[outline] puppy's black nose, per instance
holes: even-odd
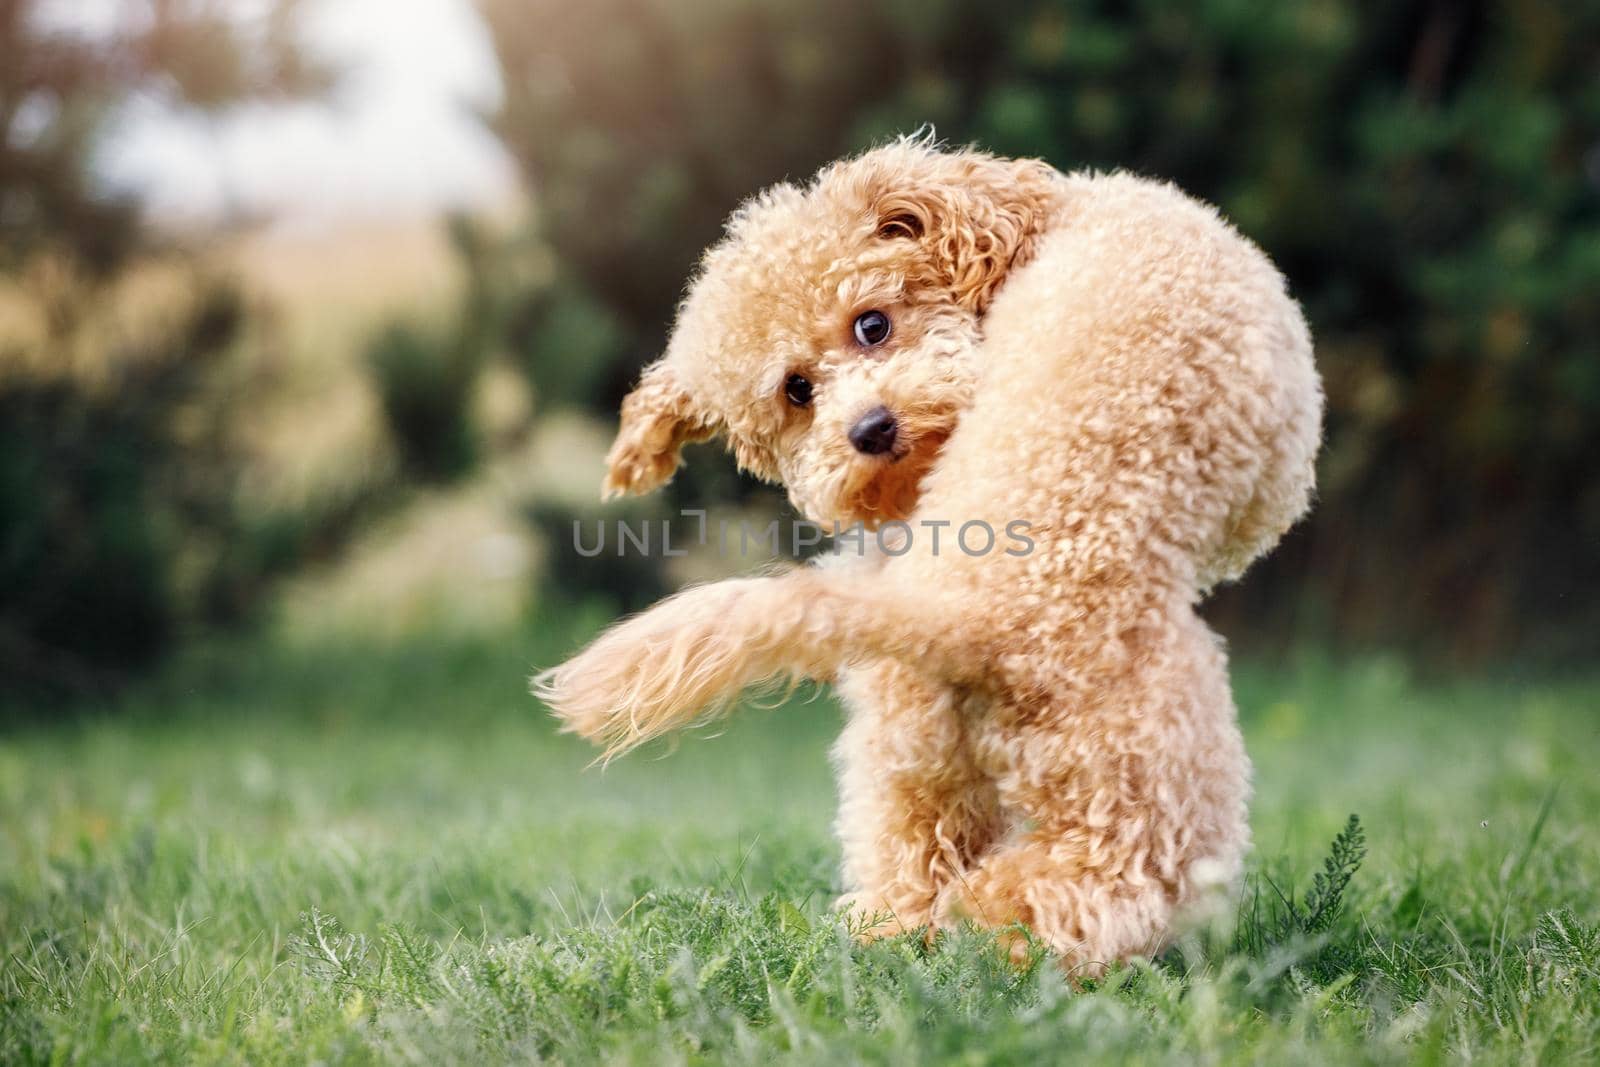
[[[859,451],[868,455],[878,455],[891,451],[896,440],[897,424],[893,414],[885,407],[879,406],[865,413],[850,429],[847,436],[853,446]]]

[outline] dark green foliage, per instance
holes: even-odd
[[[1329,855],[1324,861],[1323,869],[1314,876],[1313,884],[1297,907],[1292,897],[1286,902],[1287,920],[1299,933],[1314,935],[1322,933],[1331,928],[1341,913],[1344,893],[1366,855],[1365,834],[1356,815],[1352,814],[1346,825],[1332,842]]]
[[[1317,1],[1282,5],[1056,0],[867,5],[770,0],[598,0],[582,4],[478,0],[494,39],[507,94],[489,122],[537,190],[537,231],[555,249],[557,284],[523,300],[517,347],[552,394],[609,416],[641,365],[657,354],[686,274],[737,201],[775,179],[805,177],[830,158],[931,121],[948,141],[1043,157],[1063,168],[1127,168],[1172,179],[1223,209],[1282,265],[1312,322],[1331,403],[1317,514],[1245,587],[1223,592],[1213,612],[1242,638],[1321,628],[1355,644],[1395,639],[1458,657],[1517,652],[1582,660],[1600,648],[1600,482],[1591,475],[1600,443],[1600,153],[1600,4]],[[704,502],[730,490],[689,470],[683,492]],[[577,316],[592,344],[566,348],[551,341]],[[577,377],[558,365],[569,350],[602,362]]]
[[[471,403],[480,365],[477,352],[463,349],[449,338],[437,336],[421,328],[397,323],[385,328],[370,345],[367,357],[381,397],[385,418],[408,472],[425,480],[449,481],[467,472],[477,458],[479,444],[472,421]]]
[[[1285,889],[1264,872],[1254,874],[1242,895],[1230,950],[1286,971],[1290,966],[1323,986],[1364,967],[1361,950],[1351,930],[1340,928],[1347,888],[1366,855],[1365,834],[1358,817],[1352,814],[1331,845],[1329,852],[1304,895],[1298,898],[1292,886]]]
[[[1578,918],[1569,907],[1558,912],[1548,912],[1540,918],[1535,944],[1556,976],[1570,980],[1600,983],[1600,924],[1585,923]]]
[[[592,406],[593,398],[604,393],[626,341],[625,333],[609,310],[593,298],[586,289],[563,280],[551,286],[534,290],[516,309],[516,317],[508,327],[508,343],[520,369],[524,371],[543,406]]]
[[[116,34],[101,41],[50,29],[36,0],[0,0],[0,273],[46,275],[52,283],[30,286],[44,330],[34,349],[0,351],[0,695],[43,695],[110,687],[155,660],[197,624],[237,621],[254,613],[267,580],[301,559],[353,511],[348,502],[327,502],[294,514],[248,512],[237,498],[239,456],[227,429],[245,383],[235,357],[249,311],[234,284],[209,275],[144,229],[137,201],[105,191],[93,176],[94,156],[131,94],[148,94],[171,104],[211,111],[268,97],[302,96],[326,86],[327,74],[297,48],[291,29],[298,0],[267,4],[261,20],[246,24],[225,17],[220,8],[158,0],[127,7]],[[189,293],[160,328],[131,342],[99,327],[117,281],[139,256],[158,256],[186,272]]]
[[[243,460],[230,430],[251,393],[233,356],[246,313],[238,292],[224,284],[209,288],[161,347],[119,352],[111,379],[100,383],[17,371],[0,376],[0,628],[0,697],[50,698],[115,688],[171,650],[177,640],[209,627],[240,624],[255,617],[274,578],[329,554],[359,521],[394,495],[392,487],[377,479],[291,507],[252,506],[239,491]]]
[[[408,474],[422,481],[448,482],[466,475],[479,459],[483,447],[474,410],[480,376],[504,328],[508,285],[514,277],[516,241],[503,244],[491,238],[478,223],[462,214],[447,219],[448,234],[465,273],[465,282],[454,317],[438,327],[397,321],[382,329],[367,346],[368,365],[381,401],[385,420]]]
[[[203,440],[183,440],[175,434],[180,414],[216,397],[206,389],[237,330],[240,311],[236,296],[223,289],[192,319],[188,335],[175,338],[171,349],[127,359],[114,383],[95,388],[65,380],[13,375],[0,382],[0,584],[0,688],[101,687],[160,653],[173,637],[181,611],[174,589],[178,548],[186,539],[219,535],[231,522],[224,445],[216,436],[222,415],[206,421]]]

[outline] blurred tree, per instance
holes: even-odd
[[[135,196],[108,192],[95,176],[95,156],[123,107],[136,95],[213,113],[256,101],[322,92],[332,76],[303,52],[292,31],[300,0],[275,0],[249,21],[203,0],[158,0],[120,5],[114,29],[89,36],[61,26],[59,6],[35,0],[0,0],[0,278],[35,301],[44,328],[38,337],[0,341],[0,693],[39,693],[109,685],[158,657],[186,624],[240,618],[256,602],[264,577],[293,559],[311,529],[338,522],[337,507],[325,513],[250,519],[239,510],[235,488],[237,465],[225,430],[236,409],[238,391],[227,390],[228,359],[247,312],[238,291],[189,262],[185,271],[190,292],[159,335],[110,339],[92,327],[103,316],[113,285],[140,259],[173,252],[143,222]]]
[[[408,474],[425,482],[447,482],[467,475],[478,460],[481,447],[473,406],[482,370],[499,341],[509,280],[516,276],[506,266],[506,253],[484,227],[467,216],[458,214],[447,219],[447,229],[453,249],[465,267],[465,286],[455,318],[438,329],[414,322],[393,322],[379,331],[367,345],[368,366],[381,401],[386,423]]]
[[[60,28],[59,6],[39,0],[0,0],[0,267],[13,269],[40,252],[66,256],[92,279],[110,277],[146,244],[135,196],[108,192],[94,175],[94,156],[119,111],[138,95],[171,106],[215,114],[242,104],[321,93],[332,85],[332,72],[301,49],[293,29],[304,0],[271,0],[257,19],[242,20],[216,0],[136,0],[120,5],[114,30],[100,36]]]
[[[658,351],[685,275],[737,201],[773,179],[806,176],[827,159],[932,121],[947,140],[1046,158],[1062,168],[1124,168],[1168,178],[1218,204],[1283,266],[1312,321],[1331,402],[1319,510],[1281,551],[1212,608],[1242,638],[1320,627],[1356,642],[1402,640],[1467,657],[1504,652],[1578,656],[1600,649],[1600,336],[1600,3],[1316,0],[1300,3],[1050,0],[897,0],[875,5],[797,0],[478,0],[504,76],[504,102],[487,120],[529,177],[540,231],[556,254],[555,284],[531,291],[511,320],[513,344],[551,398],[609,414],[641,364]],[[690,466],[688,492],[727,493]]]

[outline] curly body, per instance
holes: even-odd
[[[1195,613],[1203,594],[1269,550],[1309,505],[1323,402],[1304,319],[1270,260],[1208,208],[1167,185],[1125,175],[1060,174],[1045,165],[903,141],[831,166],[806,187],[780,186],[742,207],[700,269],[666,353],[629,399],[609,464],[607,492],[645,492],[672,476],[683,442],[722,436],[744,468],[784,484],[800,510],[818,522],[950,522],[942,552],[920,536],[904,551],[692,588],[613,628],[574,658],[536,678],[535,690],[567,727],[617,753],[725,707],[746,686],[788,676],[833,681],[850,714],[834,752],[842,788],[838,821],[849,907],[867,935],[972,922],[997,928],[1024,922],[1079,974],[1163,947],[1181,914],[1235,881],[1248,843],[1249,764],[1239,735],[1222,645]],[[1025,520],[1032,552],[953,552],[948,535],[973,519],[999,530]],[[866,456],[847,439],[851,423],[875,405],[891,411],[899,426],[894,454]],[[881,349],[865,350],[850,338],[850,322],[867,307],[888,312],[895,330]],[[801,411],[784,399],[784,379],[799,371],[815,384],[816,400]]]

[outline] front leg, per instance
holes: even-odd
[[[736,579],[690,588],[607,630],[579,654],[535,677],[532,689],[562,723],[563,728],[603,747],[607,758],[719,709],[748,685],[803,664],[794,640],[801,608],[784,590],[792,583],[788,577]]]
[[[931,925],[936,901],[945,886],[959,880],[1004,830],[994,784],[975,767],[968,740],[962,694],[893,661],[881,661],[843,672],[836,687],[848,711],[848,723],[833,749],[841,789],[836,827],[842,851],[844,880],[848,893],[835,905],[850,915],[852,929],[864,940]]]
[[[611,628],[575,657],[535,677],[532,688],[568,730],[604,747],[607,758],[726,707],[745,687],[779,677],[830,680],[841,666],[871,657],[900,659],[937,672],[942,664],[979,661],[954,652],[956,630],[932,625],[930,619],[959,617],[901,588],[879,569],[805,567],[770,576],[731,580],[690,588]]]

